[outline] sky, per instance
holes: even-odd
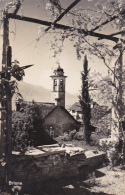
[[[16,58],[19,61],[21,66],[30,64],[34,64],[34,66],[26,70],[25,71],[25,76],[23,80],[24,81],[31,84],[38,85],[42,86],[48,89],[52,89],[52,81],[50,77],[53,73],[54,69],[57,68],[57,59],[62,69],[63,67],[66,77],[67,75],[66,84],[66,91],[70,93],[78,93],[81,88],[81,72],[83,68],[83,64],[84,54],[81,59],[82,60],[78,60],[76,56],[76,52],[74,48],[72,43],[68,40],[64,41],[63,50],[56,60],[53,56],[53,52],[50,48],[50,43],[53,39],[53,34],[48,33],[43,35],[37,43],[36,38],[38,38],[40,25],[16,20],[10,19],[9,28],[10,26],[10,31],[9,36],[10,40],[10,44],[12,47],[12,58],[13,62]],[[48,20],[49,15],[46,13],[45,6],[45,0],[24,0],[21,8],[18,14],[44,20]],[[92,59],[89,59],[89,55],[87,52],[88,58],[88,64],[91,72],[95,71],[103,74],[107,74],[108,70],[103,63],[103,62],[96,57],[92,56]],[[102,0],[81,0],[81,2],[77,4],[74,8],[79,8],[88,7],[94,9],[97,2]],[[74,0],[61,0],[62,6],[65,8],[71,4]],[[1,0],[0,3],[0,8],[3,8],[6,2],[11,2],[6,0],[5,1]],[[2,37],[0,37],[0,57],[2,57]],[[58,23],[65,24],[68,22],[66,16]],[[0,30],[0,34],[2,34],[2,27]],[[41,5],[38,7],[35,5],[37,4]]]

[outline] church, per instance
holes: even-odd
[[[81,123],[76,120],[65,108],[65,87],[66,77],[63,70],[59,65],[54,71],[52,76],[50,76],[52,79],[53,83],[53,87],[51,93],[52,103],[38,102],[34,102],[37,104],[38,104],[42,113],[42,115],[43,127],[50,132],[50,134],[54,137],[58,137],[59,135],[63,135],[64,132],[68,132],[68,133],[74,129],[78,131]],[[24,101],[17,101],[16,104],[16,109],[17,111],[21,111],[26,104],[32,105],[32,102]]]

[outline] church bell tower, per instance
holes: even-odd
[[[62,68],[59,66],[58,67],[58,68],[54,70],[54,75],[50,76],[51,77],[53,81],[53,85],[52,98],[52,102],[56,104],[54,105],[59,105],[65,107],[65,80],[67,76],[64,76],[64,72]]]

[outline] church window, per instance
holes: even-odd
[[[63,91],[63,80],[61,78],[60,83],[60,91]]]
[[[57,89],[57,80],[55,78],[54,81],[53,90],[56,91]]]
[[[55,78],[54,80],[54,84],[56,87],[57,83],[57,80]]]

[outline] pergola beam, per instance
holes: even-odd
[[[76,0],[66,8],[57,18],[53,23],[53,25],[54,25],[64,17],[66,13],[67,14],[77,3],[78,5],[78,2],[82,1],[80,0]],[[51,27],[52,26],[48,27],[45,31],[48,31]]]
[[[13,13],[15,15],[16,15],[21,6],[21,4],[20,0],[18,0],[16,7],[16,8]]]
[[[73,31],[77,30],[79,32],[77,33],[83,34],[87,36],[89,36],[96,37],[100,39],[104,39],[116,42],[120,41],[119,40],[119,38],[117,37],[112,37],[114,36],[104,34],[98,33],[91,31],[87,31],[83,29],[76,28],[69,26],[57,23],[55,23],[54,26],[56,29],[60,29],[65,30]],[[13,19],[15,19],[28,22],[39,24],[47,26],[49,26],[49,27],[53,25],[53,23],[51,22],[46,21],[37,19],[24,16],[16,15],[15,15],[11,13],[10,13],[6,15],[8,16],[6,17]],[[124,41],[123,39],[120,40]]]

